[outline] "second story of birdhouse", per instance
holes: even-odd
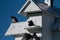
[[[39,0],[27,0],[26,3],[23,5],[23,7],[19,10],[18,14],[24,15],[23,16],[27,16],[27,18],[29,22],[31,20],[34,22],[34,24],[42,26],[43,25],[43,23],[46,23],[44,25],[48,25],[49,24],[49,25],[52,24],[54,21],[55,20],[55,17],[59,17],[53,8],[53,0],[45,0],[45,2],[44,3],[40,3]],[[49,24],[49,23],[51,23]]]
[[[39,0],[27,0],[25,4],[23,6],[19,11],[18,14],[20,14],[24,16],[27,16],[27,21],[33,21],[34,25],[36,25],[42,27],[44,27],[42,28],[47,30],[44,30],[44,32],[49,31],[50,31],[50,30],[53,25],[55,21],[55,18],[60,16],[57,15],[57,13],[55,7],[53,5],[53,0],[45,0],[44,3],[40,3]]]
[[[40,15],[37,13],[45,12],[48,14],[53,15],[51,16],[56,16],[54,9],[52,12],[53,7],[52,9],[53,5],[53,0],[45,0],[44,3],[39,2],[39,0],[27,0],[26,2],[18,12],[18,14],[20,14],[24,16],[27,16],[28,17],[32,15],[30,14],[34,15],[32,14]],[[48,11],[49,13],[47,13]],[[50,10],[51,10],[51,11],[50,12]]]

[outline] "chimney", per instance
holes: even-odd
[[[45,0],[45,3],[49,5],[47,6],[53,6],[53,0]]]

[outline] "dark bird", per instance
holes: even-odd
[[[34,24],[32,20],[28,21],[29,25],[28,23],[29,26],[33,26]]]
[[[23,40],[28,40],[33,39],[33,36],[31,34],[25,33],[22,39]]]
[[[33,35],[33,38],[35,38],[35,40],[40,40],[40,39],[36,34],[35,32]]]
[[[13,24],[14,23],[18,22],[17,18],[14,16],[10,16],[12,20]]]

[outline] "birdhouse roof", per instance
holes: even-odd
[[[60,17],[58,18],[56,18],[54,24],[52,28],[52,31],[60,30]]]
[[[26,27],[27,27],[27,22],[19,22],[17,23],[11,23],[11,24],[5,35],[7,36],[11,35],[15,36],[16,35],[20,35],[21,36],[26,33],[30,33],[25,29],[23,28]]]
[[[33,0],[27,0],[25,4],[23,6],[19,11],[18,14],[23,14],[21,15],[27,16],[27,13],[32,12],[44,12],[42,11],[47,12],[49,13],[46,13],[56,17],[60,17],[58,15],[60,14],[56,14],[59,12],[57,12],[58,8],[56,8],[53,6],[54,7],[49,6],[45,3],[41,3],[37,1]]]
[[[19,11],[18,13],[20,14],[21,12],[22,15],[26,15],[26,13],[31,12],[41,11],[41,9],[32,1],[34,0],[27,0],[25,4],[23,6]]]

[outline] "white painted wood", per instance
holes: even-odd
[[[36,34],[38,37],[42,37],[42,33],[38,33]]]
[[[28,23],[26,22],[20,22],[18,23],[11,23],[11,24],[5,35],[7,36],[8,35],[18,35],[16,34],[23,35],[25,33],[30,33],[25,29],[23,28],[28,26]]]
[[[21,40],[23,38],[21,37],[15,37],[15,40]]]
[[[42,27],[38,26],[29,26],[25,28],[27,30],[31,33],[41,33],[42,31]]]
[[[51,0],[45,0],[45,3],[49,5],[47,6],[51,6]]]
[[[25,12],[30,12],[37,11],[41,11],[41,10],[32,0],[31,2],[24,11]]]
[[[32,0],[27,0],[27,2],[23,5],[23,7],[18,11],[18,14],[20,14],[26,16],[28,12],[33,12],[33,11],[41,11],[41,9]],[[32,3],[28,4],[29,2],[30,1]],[[28,6],[26,7],[27,4]],[[23,10],[23,11],[22,10]],[[22,11],[22,12],[21,12]],[[27,13],[26,13],[27,12]]]
[[[24,28],[26,29],[31,33],[37,32],[35,33],[41,33],[42,31],[41,27],[42,29],[42,16],[31,16],[33,17],[29,17],[27,21],[27,22],[31,20],[33,21],[34,25],[35,26],[30,26]]]
[[[32,20],[34,23],[34,24],[39,26],[42,27],[42,16],[31,16],[33,17],[29,17],[27,21],[28,21]]]

